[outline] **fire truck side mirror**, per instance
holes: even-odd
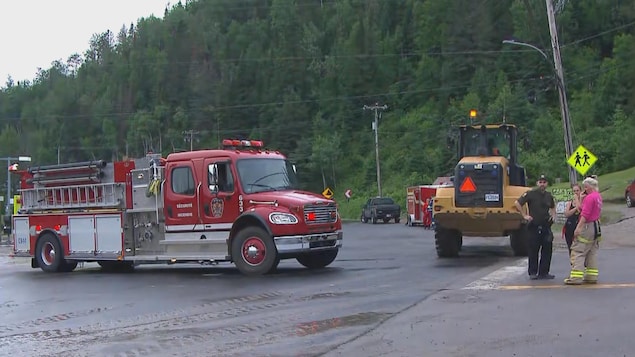
[[[209,190],[213,193],[219,192],[218,191],[218,169],[217,164],[212,164],[208,166],[208,184]]]

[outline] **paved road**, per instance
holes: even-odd
[[[562,280],[568,276],[570,268],[566,246],[554,252],[551,272],[556,275],[556,280],[530,281],[527,276],[525,259],[517,259],[465,285],[457,284],[435,294],[388,320],[366,334],[327,353],[324,357],[375,357],[382,356],[397,357],[424,356],[428,357],[469,356],[507,357],[512,356],[578,356],[582,357],[609,356],[633,356],[635,349],[632,328],[635,317],[635,280],[633,276],[635,248],[635,219],[629,219],[617,224],[604,227],[599,259],[600,282],[596,285],[566,286]]]
[[[479,240],[466,240],[462,259],[438,260],[435,255],[432,232],[416,227],[407,227],[401,224],[371,224],[351,223],[345,225],[345,246],[332,266],[321,271],[308,271],[294,261],[282,261],[278,273],[258,278],[243,277],[233,267],[203,268],[194,266],[168,267],[141,267],[133,274],[107,274],[91,263],[69,274],[47,274],[30,268],[26,262],[0,258],[0,355],[15,356],[111,356],[319,356],[375,330],[389,318],[453,286],[462,286],[514,261],[505,238],[478,247]]]

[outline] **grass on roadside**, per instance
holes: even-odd
[[[603,175],[598,176],[598,180],[601,194],[602,194],[604,202],[613,203],[625,204],[624,197],[625,189],[631,180],[635,179],[635,167],[624,170]],[[550,186],[554,188],[569,188],[570,186],[569,182],[558,183]]]

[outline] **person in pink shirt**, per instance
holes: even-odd
[[[582,201],[582,207],[578,223],[574,232],[574,239],[571,249],[571,270],[569,278],[565,279],[565,284],[570,285],[579,285],[585,283],[593,284],[598,282],[597,254],[601,237],[601,229],[600,220],[603,202],[599,192],[597,179],[588,176],[583,182],[583,185],[586,195]]]

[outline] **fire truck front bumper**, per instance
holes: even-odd
[[[335,231],[337,232],[312,234],[307,235],[285,236],[274,237],[274,240],[278,253],[282,255],[296,253],[304,253],[314,251],[338,249],[342,246],[343,231]]]

